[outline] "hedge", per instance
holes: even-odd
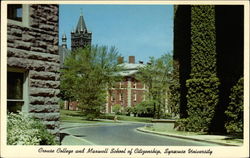
[[[215,113],[215,108],[218,104],[219,100],[219,80],[216,76],[216,40],[215,17],[215,6],[209,5],[195,5],[191,7],[191,70],[190,79],[186,80],[186,86],[188,90],[187,95],[187,112],[188,116],[184,122],[185,130],[199,132],[208,132],[213,118]]]
[[[219,100],[219,88],[218,90],[219,84],[219,79],[216,77],[209,77],[211,78],[197,79],[191,79],[187,80],[188,93],[187,98],[188,102],[187,107],[188,107],[187,111],[189,116],[187,119],[188,119],[186,129],[189,131],[196,131],[207,132],[208,130],[215,113],[215,108],[218,104]]]
[[[236,134],[243,133],[243,95],[243,87],[244,82],[243,78],[240,78],[236,85],[232,87],[231,92],[230,98],[230,102],[228,107],[225,113],[228,119],[227,120],[225,124],[225,126],[227,130],[228,133],[232,134],[232,133]]]
[[[191,61],[191,75],[190,73],[191,78],[205,78],[210,77],[211,74],[216,74],[216,39],[215,18],[215,7],[211,5],[206,5],[198,6],[196,5],[191,7]]]

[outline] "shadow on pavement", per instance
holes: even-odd
[[[63,137],[70,135],[67,133],[60,133],[60,142],[63,142],[61,141],[65,138]]]

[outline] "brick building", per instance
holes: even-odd
[[[106,106],[106,112],[108,113],[112,113],[112,107],[117,104],[121,105],[123,107],[121,108],[129,107],[133,107],[140,103],[145,99],[144,94],[146,90],[145,85],[143,84],[139,81],[135,79],[135,75],[141,67],[145,66],[142,61],[137,64],[135,62],[135,56],[129,56],[129,62],[127,63],[123,63],[123,58],[121,57],[118,59],[123,69],[120,73],[119,71],[119,75],[121,75],[123,79],[114,86],[109,93],[108,99]]]
[[[123,107],[130,107],[140,103],[144,100],[144,91],[146,90],[144,85],[140,82],[136,80],[134,75],[138,72],[138,69],[145,65],[141,62],[138,64],[135,63],[135,57],[133,56],[129,56],[129,62],[127,63],[123,63],[123,58],[120,58],[119,61],[121,65],[124,69],[121,71],[119,75],[123,76],[123,80],[122,81],[117,83],[115,87],[112,89],[110,94],[108,97],[106,105],[106,112],[111,114],[112,110],[112,106],[116,104],[120,104]],[[78,48],[84,48],[88,45],[91,46],[92,34],[87,28],[82,13],[81,13],[77,24],[75,29],[71,32],[71,51],[73,51]],[[67,47],[67,46],[66,42],[67,38],[65,34],[63,34],[62,39],[62,44],[63,45],[59,46],[59,49],[61,68],[63,68],[63,64],[66,57],[66,56],[70,54],[70,50]],[[70,110],[78,110],[77,106],[77,102],[71,102],[65,101],[65,103],[64,108]]]
[[[49,130],[53,133],[59,135],[59,111],[58,98],[60,82],[59,80],[60,76],[59,71],[60,67],[60,63],[58,51],[58,13],[59,9],[58,5],[8,4],[7,39],[7,97],[7,110],[11,112],[17,112],[18,110],[29,113],[42,120]]]

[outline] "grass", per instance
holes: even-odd
[[[60,121],[66,122],[77,123],[96,123],[100,122],[107,123],[115,123],[112,121],[105,121],[108,120],[114,120],[114,118],[115,114],[105,114],[99,118],[102,119],[107,119],[105,120],[98,120],[98,119],[91,121],[86,120],[86,118],[82,112],[78,111],[65,110],[61,109],[60,112]],[[151,122],[152,118],[142,117],[136,117],[121,115],[116,115],[119,122],[119,120],[125,121],[140,122],[148,123]]]
[[[111,121],[99,120],[94,120],[92,121],[86,120],[86,118],[83,113],[79,111],[63,110],[61,108],[60,113],[60,121],[64,122],[77,123],[97,123],[99,122],[108,123]]]
[[[202,132],[192,132],[182,131],[178,131],[174,129],[174,124],[172,123],[154,123],[153,126],[147,126],[143,127],[144,129],[157,132],[172,134],[186,136],[199,136],[206,135],[206,133]],[[235,145],[242,145],[243,141],[243,139],[239,139],[232,137],[231,137],[224,139],[214,137],[213,140],[214,142],[227,143]]]
[[[77,123],[89,123],[91,122],[92,124],[92,121],[87,121],[83,114],[82,113],[78,111],[64,110],[60,110],[60,121],[66,122]]]
[[[164,132],[169,133],[182,135],[186,136],[197,135],[203,134],[205,133],[197,132],[192,132],[182,131],[178,131],[174,129],[174,123],[154,123],[153,126],[149,126],[145,127],[144,128],[148,130],[160,132]]]
[[[137,117],[122,115],[109,114],[105,114],[105,115],[101,117],[104,119],[108,119],[113,120],[114,116],[117,116],[118,121],[120,120],[124,121],[139,122],[150,123],[152,119],[153,118],[145,117]]]

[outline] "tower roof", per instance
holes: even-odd
[[[64,32],[62,36],[62,39],[67,39],[65,32]]]
[[[76,32],[78,32],[82,31],[87,30],[87,27],[86,27],[84,19],[82,13],[80,14],[82,15],[80,15],[76,29]]]

